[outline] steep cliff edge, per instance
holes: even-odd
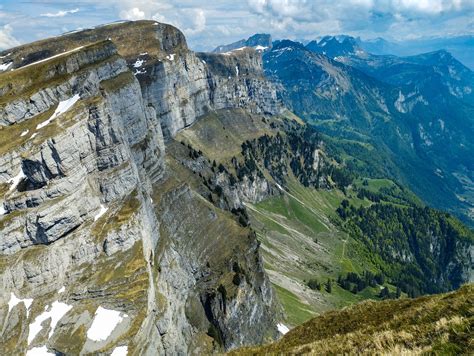
[[[183,35],[171,26],[146,21],[111,25],[66,35],[9,50],[4,60],[12,64],[0,76],[0,276],[3,288],[0,294],[1,349],[8,354],[18,354],[46,349],[67,354],[108,353],[119,347],[133,354],[200,354],[276,338],[277,311],[273,293],[263,268],[255,235],[247,226],[238,223],[238,216],[210,202],[201,195],[202,183],[194,184],[192,179],[184,179],[187,171],[167,154],[165,142],[208,110],[242,107],[253,113],[278,113],[281,109],[274,90],[261,76],[261,56],[253,51],[245,52],[236,69],[233,57],[221,59],[228,70],[218,70],[187,49]]]
[[[185,38],[179,30],[171,26],[151,21],[117,23],[103,26],[94,29],[71,33],[48,40],[38,42],[6,51],[4,63],[10,63],[9,70],[14,69],[45,58],[50,57],[93,42],[109,39],[117,45],[118,53],[126,60],[129,67],[136,76],[140,83],[145,104],[154,108],[166,137],[174,136],[177,131],[192,124],[200,116],[211,110],[235,107],[245,108],[255,113],[277,114],[281,112],[281,106],[276,98],[276,90],[264,79],[260,53],[250,48],[243,51],[237,51],[223,55],[196,54],[188,49]],[[219,68],[216,62],[223,64]]]

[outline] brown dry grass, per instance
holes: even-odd
[[[229,355],[264,355],[297,354],[313,355],[330,354],[389,354],[394,355],[431,353],[436,354],[474,354],[473,334],[474,314],[474,284],[464,286],[457,291],[446,294],[422,297],[417,299],[408,299],[384,301],[380,302],[368,301],[340,311],[332,311],[315,318],[292,330],[280,340],[272,344],[254,348],[246,348],[233,351]]]

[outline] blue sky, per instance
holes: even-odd
[[[57,35],[64,32],[89,27],[122,19],[136,20],[141,19],[151,19],[172,24],[180,28],[185,33],[191,48],[198,50],[204,50],[247,37],[254,33],[270,33],[276,38],[310,39],[329,34],[348,34],[365,38],[383,37],[390,40],[399,40],[426,37],[442,37],[466,34],[474,34],[474,0],[239,0],[184,0],[178,1],[166,0],[82,0],[76,1],[54,0],[0,0],[0,49],[11,47],[19,44]]]

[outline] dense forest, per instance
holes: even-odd
[[[355,238],[363,243],[369,251],[381,257],[373,260],[374,264],[388,277],[392,283],[411,296],[429,293],[436,293],[451,290],[459,287],[462,283],[461,274],[462,262],[461,253],[469,254],[468,244],[474,240],[474,233],[450,215],[428,207],[399,205],[383,201],[374,203],[368,207],[355,207],[344,199],[337,211],[343,222],[344,229]],[[465,249],[457,244],[465,245]],[[375,202],[381,199],[377,196]]]

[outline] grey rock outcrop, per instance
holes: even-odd
[[[51,41],[42,41],[9,50],[13,71],[0,73],[0,276],[3,288],[0,294],[0,347],[7,353],[20,354],[34,347],[43,347],[67,354],[109,353],[122,345],[139,354],[200,354],[259,342],[276,336],[275,303],[272,290],[263,269],[256,239],[250,230],[204,199],[197,188],[179,181],[179,173],[166,163],[166,140],[193,123],[205,112],[220,108],[241,107],[255,113],[277,113],[281,110],[274,89],[263,80],[260,55],[253,52],[243,53],[241,72],[228,75],[189,50],[181,32],[170,26],[145,21],[112,25],[58,37]],[[100,317],[99,308],[116,311],[120,316],[116,327],[102,340],[92,333],[95,320]],[[49,311],[62,304],[69,307],[48,333],[43,324],[35,337],[32,325],[46,317]],[[250,199],[259,189],[245,183],[236,199]],[[220,65],[231,71],[237,60],[225,57]],[[16,299],[32,299],[30,305]],[[144,62],[139,67],[136,62],[141,57]]]

